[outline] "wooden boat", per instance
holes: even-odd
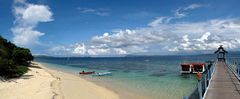
[[[198,62],[194,62],[192,63],[185,63],[181,64],[181,69],[183,69],[179,72],[184,73],[199,73],[197,72],[203,73],[206,69],[205,63],[200,62],[196,63]]]
[[[83,71],[78,73],[81,75],[92,74],[96,73],[94,72],[96,71],[87,72]]]

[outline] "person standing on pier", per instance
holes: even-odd
[[[202,72],[201,74],[198,70],[197,75],[198,80],[199,82],[202,78]]]

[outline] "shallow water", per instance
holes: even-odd
[[[180,67],[180,63],[188,61],[197,61],[202,62],[214,59],[214,57],[198,56],[190,56],[186,57],[180,56],[163,56],[159,57],[134,57],[112,58],[36,58],[35,61],[44,62],[44,65],[51,68],[55,68],[59,69],[76,74],[80,71],[84,70],[89,71],[103,72],[108,71],[112,72],[114,74],[111,76],[97,77],[89,76],[83,76],[87,79],[97,83],[98,84],[106,86],[111,89],[112,89],[124,97],[129,99],[134,97],[138,97],[148,99],[183,99],[184,96],[188,96],[194,89],[197,81],[195,75],[182,75],[179,73]]]

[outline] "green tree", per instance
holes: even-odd
[[[15,65],[25,65],[26,66],[30,64],[30,63],[33,59],[33,57],[29,49],[16,47],[13,49],[12,55],[12,59]]]
[[[33,57],[29,49],[25,48],[18,47],[12,43],[8,41],[2,37],[0,35],[0,76],[3,76],[8,78],[11,77],[18,77],[22,75],[28,71],[28,67],[26,66],[29,66],[31,61],[33,60]]]

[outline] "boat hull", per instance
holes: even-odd
[[[94,77],[95,76],[111,76],[113,74],[110,72],[104,72],[102,73],[95,73]]]
[[[84,75],[93,74],[96,72],[92,71],[94,72],[79,72],[80,75]]]

